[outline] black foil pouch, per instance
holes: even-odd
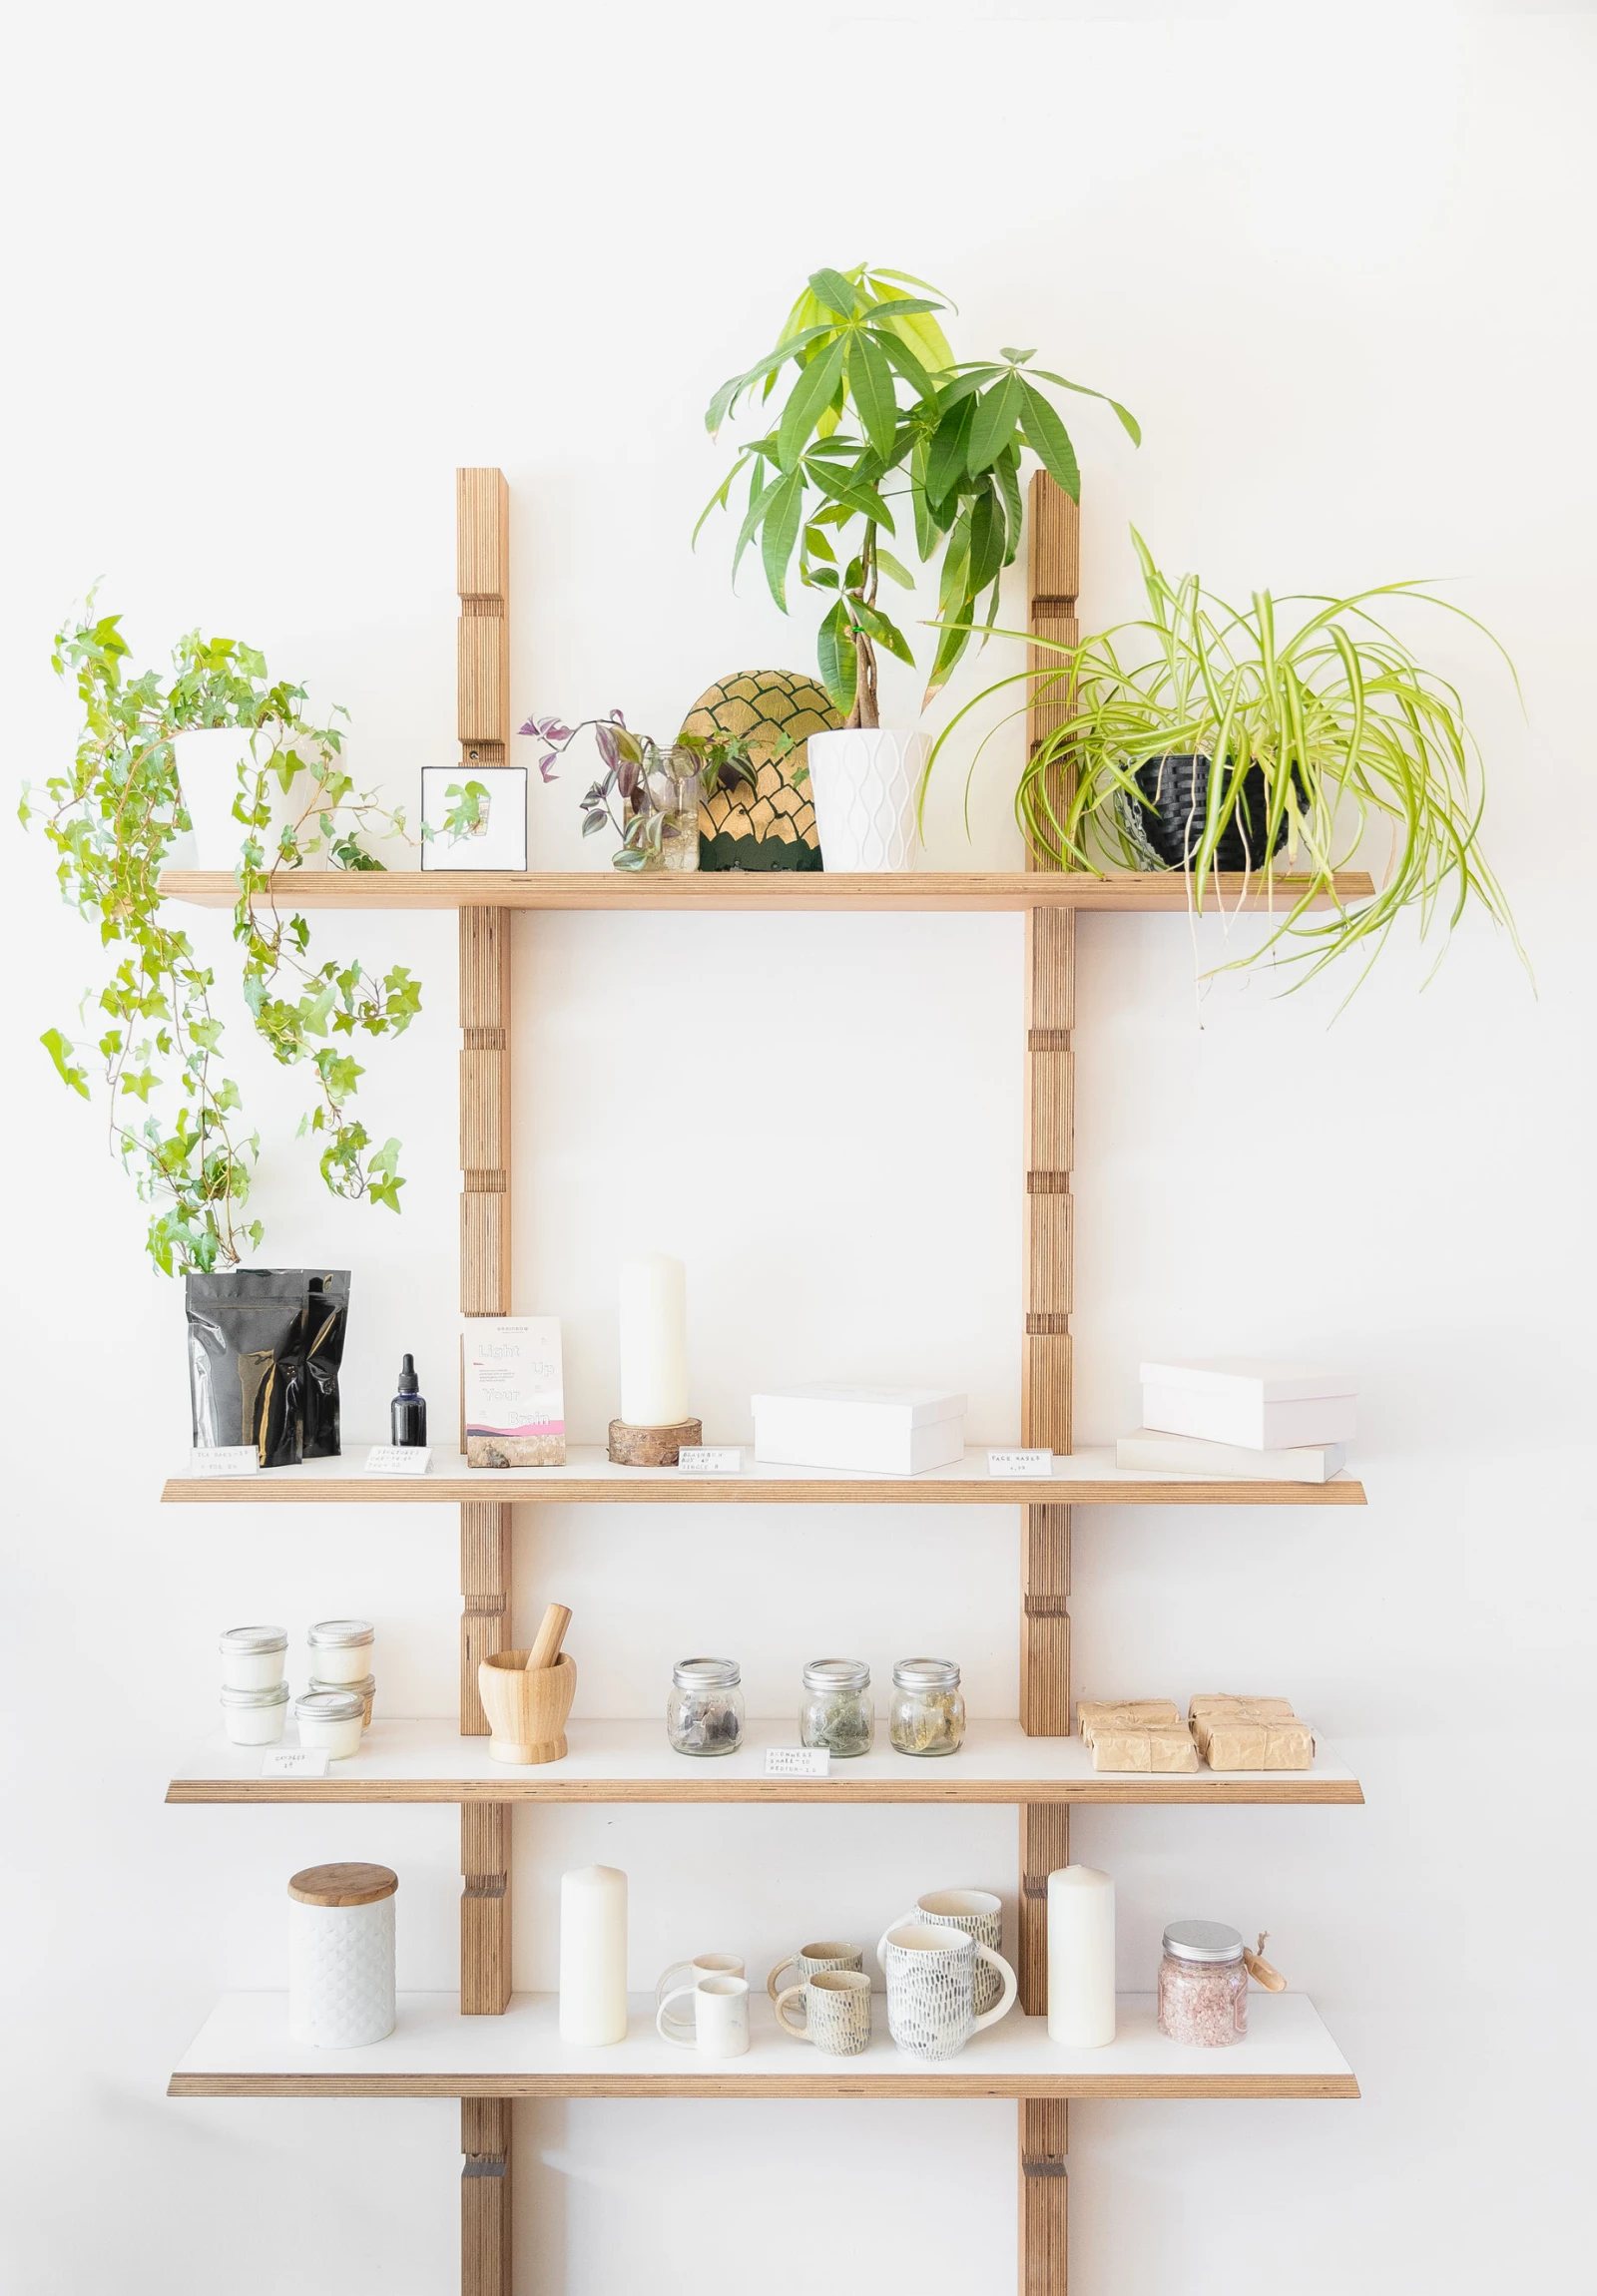
[[[185,1279],[194,1444],[198,1447],[255,1447],[263,1468],[297,1464],[302,1456],[304,1337],[308,1297],[304,1271],[235,1270],[224,1273],[192,1273]]]
[[[340,1456],[339,1370],[344,1343],[350,1280],[349,1271],[301,1271],[306,1287],[305,1355],[303,1393],[303,1458],[312,1459]]]

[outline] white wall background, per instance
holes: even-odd
[[[1085,615],[1101,623],[1134,606],[1127,523],[1226,590],[1444,576],[1517,658],[1529,719],[1481,649],[1444,630],[1427,645],[1463,681],[1491,765],[1489,836],[1539,983],[1471,921],[1431,988],[1402,947],[1333,1028],[1334,984],[1282,1003],[1263,977],[1194,997],[1195,949],[1181,920],[1091,919],[1080,944],[1078,1396],[1086,1440],[1132,1423],[1141,1351],[1270,1348],[1352,1361],[1361,1375],[1367,1514],[1083,1512],[1077,1526],[1077,1689],[1173,1692],[1228,1683],[1290,1693],[1360,1769],[1366,1809],[1085,1814],[1075,1852],[1117,1875],[1122,1983],[1149,1983],[1162,1921],[1196,1911],[1271,1930],[1273,1955],[1318,2001],[1364,2086],[1358,2105],[1101,2105],[1072,2112],[1072,2262],[1081,2296],[1242,2296],[1558,2282],[1572,2260],[1589,2042],[1576,2023],[1591,1881],[1583,1803],[1592,1639],[1590,825],[1594,37],[1585,9],[923,7],[864,13],[158,5],[14,19],[9,60],[4,661],[10,782],[67,754],[73,713],[46,665],[54,618],[93,580],[150,659],[193,623],[251,639],[354,716],[358,764],[397,796],[452,750],[452,467],[497,461],[514,487],[514,704],[666,725],[711,678],[751,663],[808,664],[808,621],[727,588],[728,533],[686,537],[723,464],[699,425],[710,389],[762,346],[808,268],[869,253],[944,282],[967,350],[1018,340],[1132,403],[1148,432],[1139,455],[1083,402]],[[93,974],[91,938],[53,896],[44,847],[7,828],[5,1740],[3,2282],[8,2291],[283,2291],[307,2278],[414,2296],[454,2284],[457,2120],[450,2104],[167,2102],[164,2079],[218,1990],[281,1983],[285,1875],[321,1856],[380,1856],[402,1871],[401,1983],[454,1984],[456,1828],[447,1811],[164,1810],[164,1780],[214,1716],[214,1632],[235,1617],[371,1610],[389,1712],[452,1710],[456,1532],[446,1512],[161,1510],[156,1492],[186,1440],[181,1295],[142,1268],[139,1207],[35,1044]],[[518,1302],[566,1319],[575,1430],[595,1436],[612,1403],[612,1271],[635,1221],[690,1259],[697,1386],[707,1421],[735,1435],[758,1377],[922,1373],[969,1386],[976,1436],[1016,1433],[1019,920],[858,918],[525,919],[519,930]],[[753,2278],[771,2296],[849,2281],[1007,2291],[1013,2270],[1013,2110],[1000,2104],[787,2104],[521,2107],[518,2288],[553,2296]],[[652,1713],[683,1646],[738,1647],[757,1707],[783,1707],[811,1646],[957,1648],[979,1709],[1014,1708],[1017,1517],[544,1513],[517,1528],[522,1625],[552,1590],[574,1604],[587,1709]],[[1008,1813],[547,1811],[517,1821],[517,1979],[548,1983],[558,1872],[600,1854],[633,1876],[635,1983],[676,1953],[733,1944],[759,1965],[816,1929],[860,1934],[926,1885],[1016,1882]],[[369,1121],[406,1141],[404,1216],[334,1207],[290,1143],[262,1174],[268,1260],[332,1257],[356,1270],[346,1424],[374,1431],[403,1347],[447,1413],[455,1230],[452,921],[390,917],[363,929],[364,952],[423,972],[426,1016],[369,1070]],[[953,775],[935,809],[939,865],[1015,856],[997,769],[964,845]],[[536,860],[576,865],[576,769],[533,803]],[[234,1059],[264,1116],[298,1106],[234,1030]],[[639,995],[662,1027],[624,1072],[609,1045]]]

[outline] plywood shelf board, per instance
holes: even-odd
[[[284,910],[463,909],[589,910],[618,912],[735,910],[808,914],[832,911],[1019,911],[1058,906],[1086,912],[1186,913],[1190,902],[1182,872],[1127,873],[1101,879],[1082,873],[905,871],[862,874],[788,871],[619,874],[600,870],[541,873],[383,871],[355,872],[299,870],[278,877],[272,892]],[[1269,911],[1284,917],[1302,889],[1289,879],[1278,879],[1273,895],[1246,889],[1244,878],[1227,875],[1211,881],[1204,914]],[[159,882],[164,896],[200,907],[231,909],[239,898],[235,879],[227,872],[167,871]],[[1341,901],[1368,900],[1375,889],[1367,872],[1338,872],[1333,881]],[[1331,907],[1330,897],[1317,897],[1316,909]]]
[[[454,1994],[401,1994],[395,2034],[368,2049],[332,2053],[289,2042],[284,1994],[225,1995],[171,2077],[168,2093],[175,2096],[537,2096],[608,2097],[777,2096],[1180,2098],[1329,2098],[1357,2096],[1355,2077],[1307,1996],[1252,1994],[1249,2039],[1227,2051],[1181,2048],[1157,2033],[1153,1995],[1121,1995],[1117,2040],[1103,2051],[1070,2051],[1051,2043],[1044,2020],[1012,2014],[942,2066],[924,2066],[899,2054],[886,2033],[885,2002],[875,1999],[875,2034],[868,2052],[855,2060],[827,2060],[777,2033],[769,2002],[751,1996],[751,2051],[742,2059],[710,2062],[664,2042],[654,2033],[653,1996],[633,1996],[627,2041],[607,2049],[576,2049],[560,2043],[555,1995],[515,1994],[504,2017],[461,2018]]]
[[[326,1778],[262,1777],[263,1749],[234,1747],[220,1734],[172,1779],[166,1798],[171,1803],[292,1803],[461,1802],[998,1804],[1065,1802],[1100,1805],[1356,1804],[1363,1800],[1357,1779],[1325,1749],[1307,1772],[1213,1773],[1162,1777],[1095,1772],[1080,1737],[1027,1737],[1016,1719],[973,1720],[959,1755],[922,1761],[892,1753],[881,1725],[871,1755],[835,1764],[829,1778],[804,1781],[764,1776],[766,1748],[796,1743],[791,1718],[751,1720],[738,1753],[706,1761],[673,1753],[658,1719],[574,1719],[567,1724],[568,1755],[556,1763],[523,1767],[494,1762],[483,1737],[461,1737],[450,1719],[374,1721],[356,1758],[331,1764]]]
[[[1325,1485],[1221,1481],[1119,1470],[1108,1447],[1056,1456],[1051,1479],[1007,1479],[988,1475],[986,1446],[967,1448],[961,1464],[914,1477],[858,1476],[817,1469],[748,1465],[739,1476],[695,1476],[677,1470],[615,1467],[600,1446],[572,1447],[566,1467],[471,1471],[459,1454],[437,1452],[426,1477],[383,1477],[363,1472],[366,1442],[350,1443],[343,1457],[242,1477],[208,1479],[180,1473],[167,1481],[162,1499],[173,1504],[678,1504],[682,1505],[870,1504],[1027,1506],[1049,1501],[1074,1505],[1281,1506],[1363,1506],[1363,1486],[1343,1473]]]

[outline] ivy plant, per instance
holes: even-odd
[[[54,1025],[40,1039],[65,1084],[88,1101],[96,1072],[107,1093],[110,1144],[151,1207],[146,1246],[156,1267],[169,1275],[234,1263],[263,1242],[263,1224],[246,1213],[262,1139],[247,1123],[237,1083],[225,1073],[216,976],[173,920],[158,883],[178,834],[190,826],[174,758],[173,737],[189,729],[234,724],[256,728],[253,760],[240,768],[238,899],[233,918],[245,1007],[277,1062],[307,1070],[315,1089],[298,1131],[321,1140],[320,1174],[333,1194],[399,1207],[398,1140],[375,1144],[349,1106],[363,1072],[352,1051],[357,1039],[401,1034],[420,1007],[420,985],[404,966],[374,978],[356,959],[314,958],[306,918],[278,905],[290,872],[323,846],[336,867],[378,869],[360,835],[403,830],[403,820],[356,790],[342,764],[340,730],[308,720],[304,688],[271,680],[261,653],[236,641],[186,634],[173,650],[171,675],[133,671],[118,615],[96,615],[93,602],[56,637],[52,667],[75,686],[83,721],[71,769],[49,776],[37,801],[25,789],[19,817],[39,820],[56,852],[61,893],[96,928],[110,968],[79,1008],[95,1040],[79,1044]],[[287,820],[273,833],[272,783],[288,795]]]
[[[1022,523],[1021,457],[1028,448],[1074,500],[1080,497],[1077,456],[1052,394],[1106,395],[1031,364],[1035,351],[1005,346],[994,359],[957,362],[934,314],[949,307],[939,291],[907,272],[861,263],[846,271],[817,269],[792,308],[776,347],[716,391],[705,420],[713,437],[746,400],[761,410],[763,434],[748,441],[699,520],[694,539],[747,471],[748,500],[735,548],[734,574],[757,539],[771,595],[785,613],[795,559],[800,585],[832,595],[818,634],[819,671],[833,701],[850,725],[877,725],[877,648],[913,667],[913,649],[881,604],[880,580],[912,590],[913,574],[883,540],[906,526],[922,564],[941,554],[935,652],[924,700],[939,692],[977,631],[986,636],[996,621],[1001,573],[1017,555]],[[1139,442],[1139,426],[1125,407],[1107,399],[1128,435]],[[773,416],[765,411],[791,366],[787,395]]]

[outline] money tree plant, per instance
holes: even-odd
[[[172,674],[132,671],[118,616],[96,616],[92,605],[56,637],[52,667],[75,685],[83,719],[74,761],[21,803],[22,822],[38,819],[56,852],[60,890],[96,930],[109,970],[80,1004],[87,1043],[51,1026],[40,1039],[65,1085],[88,1101],[95,1074],[106,1095],[110,1144],[151,1207],[146,1246],[157,1269],[172,1275],[235,1262],[262,1243],[263,1225],[246,1212],[261,1136],[247,1125],[237,1082],[225,1074],[216,975],[173,921],[158,882],[178,834],[190,826],[175,759],[173,737],[190,729],[237,724],[257,728],[254,760],[240,769],[238,896],[233,918],[245,1008],[276,1062],[307,1070],[315,1089],[298,1131],[321,1141],[320,1175],[333,1194],[399,1207],[398,1140],[375,1144],[349,1107],[363,1072],[352,1051],[357,1039],[400,1034],[420,1007],[420,985],[403,966],[375,978],[355,959],[313,958],[307,919],[278,905],[293,868],[323,843],[334,866],[378,869],[359,837],[402,830],[403,821],[356,791],[341,762],[339,729],[307,720],[304,688],[271,680],[260,653],[235,641],[187,634],[173,650]],[[287,821],[273,832],[272,781],[289,796]]]

